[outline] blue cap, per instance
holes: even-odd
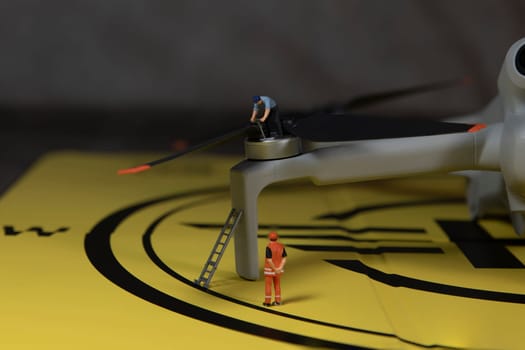
[[[260,96],[256,95],[252,97],[253,103],[257,103],[260,99],[261,100]]]

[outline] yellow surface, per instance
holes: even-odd
[[[226,252],[208,293],[182,281],[193,281],[199,274],[230,209],[227,170],[241,159],[206,156],[190,156],[141,174],[117,177],[116,170],[154,159],[158,155],[102,154],[63,152],[45,156],[0,199],[0,217],[4,230],[0,238],[0,277],[3,282],[0,291],[0,348],[18,349],[105,348],[124,349],[225,348],[232,349],[303,348],[305,339],[317,339],[341,347],[392,349],[454,348],[471,349],[523,349],[522,317],[525,313],[523,302],[495,301],[389,285],[367,275],[335,266],[326,260],[357,261],[388,276],[400,276],[442,285],[525,296],[525,268],[474,268],[435,220],[468,221],[466,206],[460,202],[448,201],[415,205],[402,205],[359,211],[345,219],[318,219],[319,215],[344,212],[365,207],[463,197],[464,179],[452,176],[441,176],[319,187],[303,182],[274,185],[264,190],[259,200],[260,234],[265,235],[270,227],[277,228],[290,256],[282,280],[284,303],[281,307],[263,308],[264,281],[244,281],[235,275],[233,244]],[[126,216],[111,234],[111,250],[119,264],[135,279],[173,300],[255,325],[257,336],[232,327],[215,325],[213,319],[168,308],[112,281],[95,268],[84,245],[87,235],[92,233],[96,225],[118,211],[148,201],[172,195],[176,196],[147,206]],[[393,247],[442,248],[442,254],[403,252],[309,251],[293,247],[298,245],[361,248]],[[517,240],[507,222],[485,220],[479,223],[495,239]],[[152,249],[166,267],[181,277],[177,279],[156,265],[145,249],[143,239],[148,227],[165,214],[151,234]],[[525,264],[525,245],[511,244],[505,248]],[[289,338],[280,341],[262,330],[267,328],[287,332]],[[66,231],[43,237],[30,230],[33,226],[52,232],[66,226]],[[385,232],[377,228],[424,229],[425,233]],[[260,261],[267,239],[260,237]],[[21,232],[16,235],[7,234],[6,227]]]

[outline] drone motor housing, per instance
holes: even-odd
[[[284,136],[286,137],[266,138],[249,138],[245,139],[245,155],[247,159],[254,160],[271,160],[289,158],[301,154],[302,150],[301,139],[294,136]]]

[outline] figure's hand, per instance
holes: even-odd
[[[267,108],[267,110],[266,108],[263,115],[260,119],[261,122],[265,122],[269,115],[271,110]]]
[[[257,114],[257,110],[255,109],[253,109],[252,112],[250,119],[251,124],[252,123],[255,123],[256,121]]]

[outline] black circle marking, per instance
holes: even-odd
[[[199,320],[250,334],[301,345],[351,349],[367,349],[363,347],[358,347],[300,335],[263,326],[240,320],[204,309],[175,298],[156,289],[141,281],[126,270],[115,257],[111,249],[110,238],[118,225],[134,213],[147,207],[167,201],[199,195],[206,195],[224,193],[227,189],[222,187],[184,192],[140,203],[120,210],[103,219],[85,236],[85,251],[90,261],[99,272],[118,286],[143,299],[157,305],[176,312]],[[376,275],[382,271],[371,272],[368,268],[350,268],[340,265],[340,261],[328,261],[334,264],[367,275],[371,278],[389,285],[399,286],[444,294],[480,299],[518,303],[525,303],[525,295],[479,290],[466,295],[463,288],[451,285],[435,284],[437,289],[418,288],[417,284],[405,284],[399,282],[410,278],[403,276],[395,276],[395,284],[392,280],[386,281]],[[258,307],[203,288],[194,284],[170,269],[156,255],[149,240],[156,226],[167,217],[177,212],[195,205],[199,200],[189,205],[181,206],[166,213],[153,222],[149,227],[143,237],[143,244],[147,253],[152,261],[163,270],[183,282],[191,285],[195,288],[233,302],[254,308]],[[312,320],[271,310],[259,308],[265,311],[307,322],[312,322],[322,325],[396,338],[404,342],[428,348],[439,346],[418,344],[391,334],[359,329]]]
[[[93,266],[106,278],[123,289],[149,302],[186,316],[227,328],[258,336],[300,345],[339,349],[347,349],[364,350],[368,348],[335,342],[296,334],[240,320],[211,311],[188,303],[173,297],[141,281],[125,269],[116,258],[111,248],[110,239],[116,228],[127,218],[134,213],[149,206],[175,199],[184,198],[196,195],[209,194],[226,191],[226,188],[212,188],[210,189],[189,191],[137,204],[118,211],[101,220],[85,237],[84,246],[88,258]]]

